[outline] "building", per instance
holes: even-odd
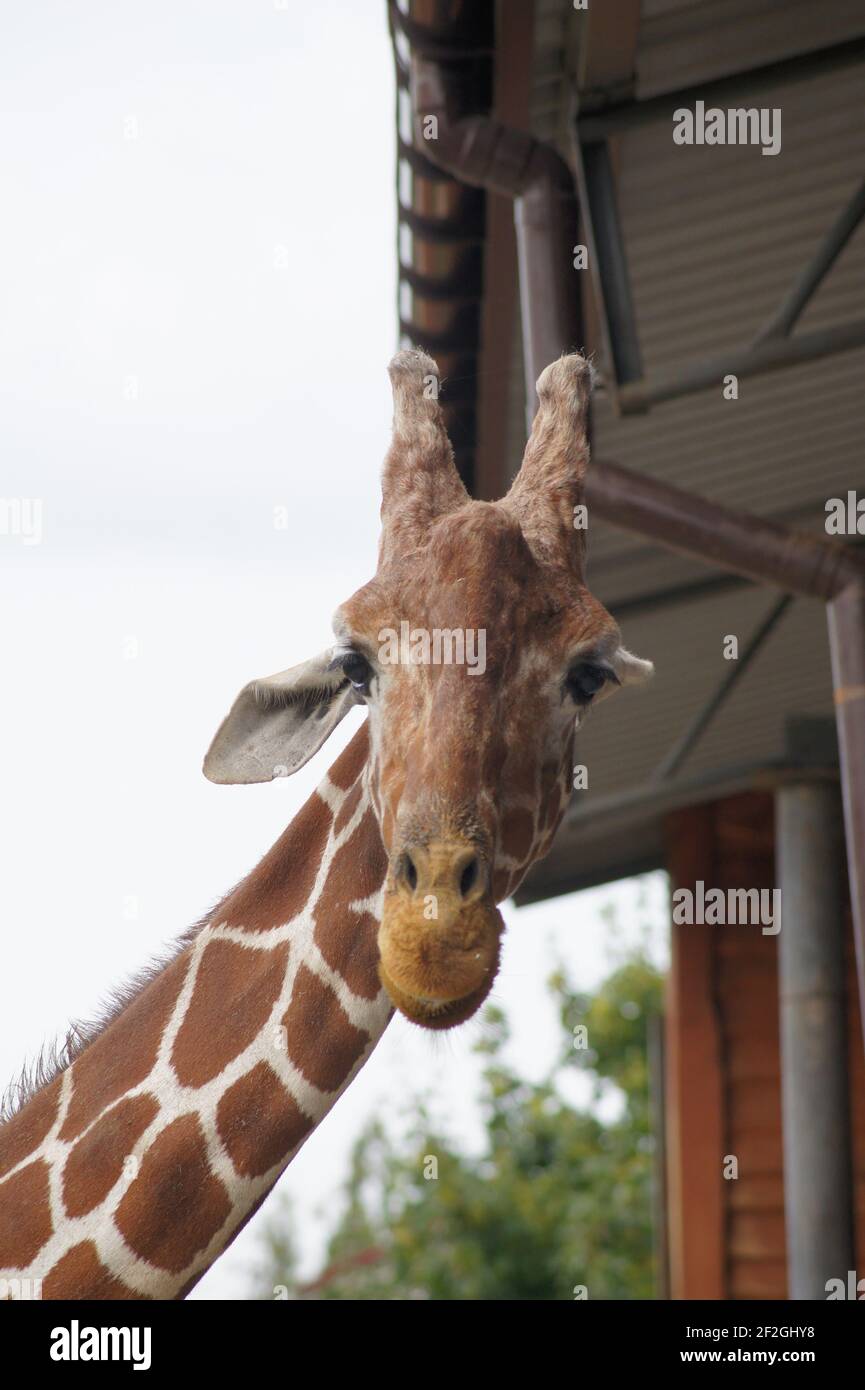
[[[446,379],[443,399],[461,474],[478,497],[501,496],[519,466],[538,371],[564,349],[586,346],[601,369],[592,418],[593,470],[588,493],[590,586],[621,622],[628,645],[657,664],[651,692],[623,696],[581,734],[577,758],[589,770],[551,854],[526,880],[522,902],[664,866],[674,889],[781,889],[784,925],[675,925],[664,1041],[664,1174],[669,1295],[694,1298],[824,1298],[826,1279],[865,1269],[865,1074],[859,1004],[865,985],[865,569],[854,520],[840,540],[827,539],[827,503],[865,497],[865,317],[856,314],[865,278],[862,92],[865,73],[865,13],[850,0],[819,7],[802,0],[629,0],[580,6],[559,0],[404,0],[390,9],[398,85],[400,334],[434,353]],[[741,143],[709,143],[704,138],[717,110],[721,128]]]

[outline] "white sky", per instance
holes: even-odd
[[[383,0],[174,0],[31,3],[7,8],[0,29],[0,303],[0,497],[42,500],[42,544],[0,533],[0,614],[5,662],[0,695],[0,831],[4,940],[0,981],[0,1084],[70,1019],[91,1014],[109,990],[208,909],[269,847],[358,723],[354,713],[319,757],[291,781],[255,788],[215,788],[201,776],[201,757],[237,689],[251,677],[287,667],[328,644],[332,609],[371,574],[377,537],[378,477],[391,415],[385,366],[396,345],[393,79]],[[468,1053],[482,1023],[436,1038],[399,1021],[279,1185],[295,1200],[306,1273],[315,1269],[353,1139],[368,1117],[392,1110],[394,1097],[426,1088],[458,1137],[477,1143],[477,1063]],[[505,914],[511,926],[495,998],[513,1015],[513,1053],[528,1074],[540,1076],[555,1055],[558,1028],[543,982],[561,959],[584,987],[598,981],[609,961],[600,905],[616,902],[625,936],[664,916],[664,884],[654,875],[645,912],[628,884]],[[200,1286],[196,1297],[243,1297],[265,1207]],[[274,529],[274,508],[288,507],[287,528]]]

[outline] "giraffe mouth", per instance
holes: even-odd
[[[489,993],[498,970],[504,921],[488,897],[485,880],[471,886],[467,897],[454,885],[441,886],[437,878],[433,882],[408,885],[398,880],[393,890],[386,892],[378,936],[380,978],[395,1007],[412,1022],[429,1029],[445,1030],[463,1023],[477,1011]],[[429,920],[425,917],[428,888],[438,914]],[[413,853],[423,872],[426,864],[416,848]]]
[[[496,972],[495,968],[490,971],[488,977],[477,987],[469,993],[458,998],[438,998],[413,994],[397,984],[380,961],[379,973],[382,984],[396,1008],[413,1023],[431,1030],[446,1030],[467,1021],[480,1007],[490,992]]]

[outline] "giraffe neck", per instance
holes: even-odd
[[[387,1024],[392,1008],[378,981],[376,944],[386,860],[368,789],[366,727],[357,733],[322,783],[265,858],[180,952],[55,1079],[36,1093],[0,1131],[0,1279],[40,1280],[44,1298],[170,1298],[183,1297],[232,1240],[370,1053]]]

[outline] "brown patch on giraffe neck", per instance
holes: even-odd
[[[329,809],[318,793],[314,792],[252,874],[240,884],[220,908],[219,914],[212,919],[214,926],[224,923],[252,932],[268,931],[287,922],[303,909],[310,896],[320,865],[332,817]]]
[[[27,1267],[50,1238],[53,1232],[49,1196],[49,1166],[41,1159],[34,1162],[5,1180],[0,1186],[0,1268],[19,1269]]]
[[[68,1155],[63,1173],[62,1189],[64,1206],[70,1217],[81,1216],[101,1203],[123,1174],[126,1159],[136,1142],[159,1113],[158,1100],[150,1094],[124,1099],[106,1113],[78,1142]]]
[[[146,1296],[137,1292],[113,1275],[100,1261],[96,1247],[92,1241],[87,1240],[73,1246],[54,1266],[43,1281],[42,1292],[43,1299],[60,1300],[79,1300],[83,1298],[94,1300],[145,1300]]]
[[[220,1100],[217,1111],[217,1126],[220,1138],[237,1172],[244,1177],[259,1177],[284,1160],[314,1128],[313,1120],[305,1115],[270,1066],[261,1061],[251,1071],[234,1083]]]
[[[365,766],[369,752],[369,739],[368,724],[364,723],[328,770],[328,779],[337,788],[344,791],[350,790]]]
[[[272,1186],[268,1186],[251,1204],[233,1230],[230,1240],[234,1241],[247,1224],[252,1220],[273,1190]],[[174,1300],[184,1300],[205,1275],[206,1269],[200,1269],[172,1294]]]
[[[332,987],[321,980],[303,964],[295,977],[290,1005],[282,1020],[286,1033],[286,1044],[289,1057],[304,1077],[321,1091],[334,1092],[342,1085],[352,1068],[363,1054],[370,1040],[368,1033],[352,1025]]]
[[[332,813],[318,792],[314,792],[258,866],[225,901],[212,919],[213,924],[225,923],[253,932],[267,931],[284,924],[303,910],[310,897],[320,866],[332,820]],[[368,730],[364,724],[328,771],[328,779],[338,790],[349,791],[361,780],[368,753]]]
[[[283,986],[289,957],[289,944],[285,941],[268,952],[217,938],[205,945],[192,995],[182,1024],[174,1041],[171,1058],[175,1073],[182,1086],[199,1087],[217,1075],[237,1056],[246,1049],[264,1026]]]
[[[339,972],[353,993],[370,1000],[375,999],[380,991],[378,972],[378,920],[369,912],[356,912],[349,907],[350,902],[369,899],[382,887],[387,869],[387,862],[375,814],[368,808],[353,833],[335,854],[328,877],[314,911],[315,923],[314,939],[331,969]]]
[[[338,916],[330,911],[326,903],[316,913],[315,941],[329,967],[341,974],[352,993],[371,1002],[376,998],[381,988],[378,972],[379,951],[377,940],[379,925],[378,919],[369,912],[357,913],[344,907]]]
[[[351,821],[357,810],[363,795],[363,778],[361,774],[345,798],[334,822],[334,835],[340,835]]]
[[[60,1095],[61,1081],[59,1077],[34,1095],[24,1108],[13,1116],[0,1127],[0,1179],[39,1146],[48,1133],[57,1116]]]
[[[60,1135],[63,1140],[74,1139],[121,1095],[143,1082],[153,1068],[162,1036],[180,992],[189,966],[189,948],[186,948],[109,1026],[72,1064],[73,1093]]]
[[[232,1206],[223,1184],[211,1173],[204,1135],[197,1115],[187,1114],[172,1122],[155,1140],[145,1154],[138,1174],[120,1203],[114,1222],[134,1254],[158,1268],[180,1273],[211,1241],[229,1217]]]

